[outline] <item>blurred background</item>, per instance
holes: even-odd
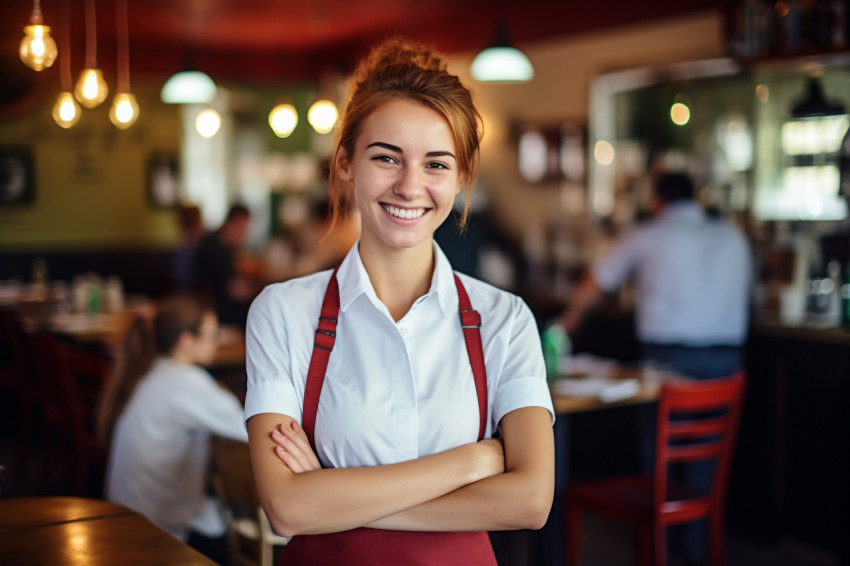
[[[542,327],[569,303],[571,293],[589,263],[647,215],[653,174],[661,168],[687,171],[695,180],[701,205],[735,224],[747,235],[756,265],[746,365],[752,379],[730,486],[729,529],[768,548],[785,539],[799,541],[836,562],[847,563],[850,493],[846,485],[850,354],[850,235],[846,213],[850,190],[850,5],[832,0],[656,0],[651,2],[539,0],[312,0],[300,2],[265,0],[20,0],[4,3],[0,40],[0,296],[35,316],[148,309],[153,301],[181,288],[179,254],[194,230],[181,212],[197,206],[202,233],[220,228],[232,203],[247,207],[251,224],[238,256],[238,271],[261,286],[332,265],[358,234],[354,217],[331,240],[320,241],[327,216],[326,166],[333,133],[334,114],[323,124],[315,103],[341,106],[352,66],[377,41],[396,33],[427,43],[446,54],[449,66],[472,90],[486,127],[470,225],[462,236],[449,224],[437,236],[456,268],[523,296]],[[575,339],[573,349],[625,361],[638,360],[631,289],[628,285],[607,299]],[[497,44],[517,47],[531,66],[530,76],[487,78],[470,67],[481,51]],[[50,40],[20,54],[25,25],[49,25],[57,56],[50,64]],[[220,370],[239,390],[239,351]],[[205,74],[200,86],[175,85],[179,73]],[[2,426],[17,431],[15,417],[9,416]],[[34,306],[50,303],[49,315]]]

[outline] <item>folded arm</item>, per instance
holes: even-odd
[[[506,462],[504,473],[493,475],[427,502],[375,521],[367,526],[395,530],[436,531],[540,529],[545,524],[552,504],[554,492],[554,440],[550,413],[542,407],[528,407],[509,412],[500,422]]]
[[[398,530],[437,531],[534,529],[542,527],[548,517],[554,490],[554,442],[549,411],[538,407],[530,407],[512,411],[502,419],[501,426],[506,462],[505,473],[493,475],[446,494],[369,523],[368,527]],[[303,433],[296,426],[273,433],[278,457],[295,473],[317,469],[318,463]]]
[[[310,469],[301,473],[294,473],[276,453],[276,445],[271,433],[275,430],[292,430],[292,418],[285,415],[266,413],[252,416],[248,422],[249,441],[255,477],[261,501],[275,531],[284,536],[336,532],[363,526],[444,495],[466,485],[504,471],[504,459],[501,442],[493,440],[464,445],[447,451],[402,463],[369,467],[326,469]]]

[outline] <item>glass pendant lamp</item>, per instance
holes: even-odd
[[[71,78],[70,20],[70,0],[63,0],[63,17],[61,29],[62,33],[61,39],[62,43],[62,56],[60,60],[60,79],[62,92],[58,95],[52,111],[52,116],[55,122],[61,127],[67,129],[72,127],[80,120],[81,110],[71,91],[72,77]]]
[[[123,130],[128,128],[135,123],[139,115],[139,106],[135,97],[130,90],[129,67],[129,42],[127,0],[118,0],[116,8],[116,20],[118,63],[118,80],[117,91],[110,109],[109,116],[110,120],[116,128]]]
[[[25,36],[21,41],[19,47],[19,55],[24,64],[37,71],[50,67],[54,62],[58,54],[57,46],[50,34],[51,28],[43,24],[40,0],[34,0],[30,20],[30,24],[24,27]]]
[[[85,7],[86,31],[86,55],[85,66],[78,79],[75,89],[75,97],[85,108],[94,108],[103,102],[108,94],[108,89],[101,70],[97,68],[96,53],[97,48],[96,37],[96,17],[94,0],[86,0]]]

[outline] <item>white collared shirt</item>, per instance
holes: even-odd
[[[206,483],[209,460],[209,436],[213,434],[248,442],[242,419],[243,408],[237,397],[217,384],[211,375],[199,366],[178,363],[168,358],[160,358],[137,386],[116,424],[111,441],[106,486],[106,498],[136,510],[178,538],[184,539],[191,528],[209,536],[221,536],[224,532],[224,522],[213,500],[206,496]]]
[[[717,345],[741,345],[746,336],[752,265],[750,251],[745,237],[730,224],[720,219],[711,219],[694,201],[670,204],[657,219],[635,229],[617,242],[611,253],[596,262],[593,267],[593,275],[600,288],[606,291],[613,291],[632,273],[636,278],[636,311],[638,337],[642,342],[680,344],[696,346]]]
[[[339,267],[340,311],[335,346],[331,354],[316,419],[315,438],[319,459],[328,467],[352,467],[387,464],[414,459],[477,440],[479,413],[474,381],[459,319],[457,293],[451,267],[443,252],[434,244],[436,264],[429,293],[419,298],[404,317],[396,323],[376,295],[359,255],[357,242]],[[268,286],[255,300],[249,313],[246,338],[248,381],[244,418],[263,413],[286,414],[301,422],[304,390],[320,309],[331,270]],[[491,436],[505,414],[521,407],[542,406],[554,414],[547,384],[538,330],[530,309],[519,297],[464,275],[460,275],[474,308],[482,315],[481,333],[488,384],[488,418],[486,436]]]

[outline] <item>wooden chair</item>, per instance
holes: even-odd
[[[655,464],[655,473],[651,476],[619,477],[575,484],[567,489],[565,496],[567,550],[568,564],[574,566],[580,564],[581,514],[584,510],[636,524],[638,564],[666,565],[665,528],[670,525],[687,523],[702,518],[708,518],[710,563],[714,566],[725,565],[725,503],[728,479],[739,420],[746,378],[742,372],[729,377],[715,380],[670,382],[663,385],[659,401]],[[714,466],[709,493],[702,493],[684,484],[670,480],[668,464],[690,464],[714,460]]]
[[[260,504],[252,469],[248,444],[214,435],[211,439],[211,447],[213,463],[213,486],[218,497],[223,504],[226,512],[227,534],[231,566],[273,566],[274,547],[286,545],[290,538],[275,534]]]
[[[43,474],[44,489],[51,489],[51,475],[57,471],[64,476],[58,490],[69,491],[74,495],[99,496],[102,477],[106,461],[106,448],[99,443],[96,436],[95,417],[99,396],[111,373],[111,361],[105,351],[65,343],[52,332],[39,330],[27,334],[30,356],[34,371],[36,387],[36,399],[43,422],[44,443]]]
[[[15,310],[0,308],[0,390],[8,391],[15,397],[15,408],[17,412],[16,473],[20,479],[28,476],[30,459],[32,412],[34,395],[31,370],[25,348],[25,338],[20,316]]]

